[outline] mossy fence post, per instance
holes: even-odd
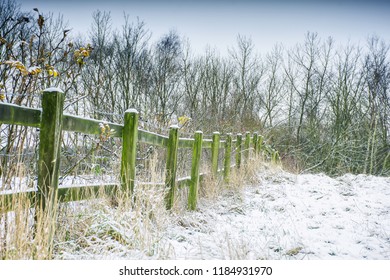
[[[58,191],[61,144],[62,123],[64,100],[64,94],[60,89],[54,88],[48,88],[43,91],[42,102],[42,109],[39,140],[40,138],[39,148],[38,171],[38,189],[36,198],[35,213],[35,221],[47,221],[46,227],[48,231],[45,235],[49,252],[51,252],[54,234],[56,217],[56,211]]]
[[[255,154],[256,155],[257,155],[259,151],[258,148],[258,133],[256,132],[254,132],[252,142],[253,140],[253,146]]]
[[[227,133],[225,143],[225,149],[224,168],[224,178],[225,182],[229,182],[230,171],[231,165],[231,161],[232,143],[232,135],[231,133]]]
[[[199,170],[201,158],[202,150],[203,132],[199,131],[196,131],[194,137],[194,141],[192,155],[191,179],[190,182],[188,200],[188,207],[191,211],[196,209],[198,195],[199,177]]]
[[[258,135],[257,142],[257,149],[259,153],[262,151],[263,147],[263,143],[264,139],[262,135]]]
[[[212,158],[211,162],[212,168],[212,176],[214,176],[214,178],[217,178],[218,174],[218,164],[219,156],[220,138],[220,134],[219,132],[215,132],[213,133],[212,142]]]
[[[250,152],[250,148],[251,138],[250,132],[246,132],[245,137],[244,150],[244,154],[245,162],[249,163]]]
[[[178,130],[178,126],[173,124],[170,128],[167,148],[166,169],[166,174],[165,185],[168,191],[165,199],[166,203],[166,206],[168,210],[172,208],[174,203],[176,190],[176,179],[177,163],[178,143],[179,139]]]
[[[123,141],[122,153],[121,166],[121,186],[123,191],[127,194],[132,195],[134,191],[136,172],[136,151],[138,136],[138,111],[134,109],[130,109],[125,112],[124,121],[124,127],[122,135]]]
[[[50,206],[51,207],[55,204],[58,188],[61,142],[62,122],[64,99],[64,94],[60,89],[54,88],[51,88],[44,90],[42,98],[42,112],[41,116],[39,152],[38,167],[38,182],[37,205],[40,209],[45,210]]]
[[[236,137],[236,166],[238,170],[241,166],[242,150],[242,135],[240,132]]]

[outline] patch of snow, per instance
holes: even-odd
[[[169,228],[164,236],[165,240],[172,248],[172,258],[179,259],[390,259],[390,178],[361,175],[356,176],[348,174],[338,178],[331,178],[323,174],[295,176],[287,173],[277,174],[262,174],[263,183],[259,186],[246,188],[241,196],[227,194],[211,205],[203,200],[198,212],[187,212],[183,217],[179,217],[177,224]]]
[[[77,241],[91,245],[75,251],[71,246],[79,248],[75,241],[60,246],[63,250],[55,258],[68,259],[242,259],[246,260],[267,259],[277,260],[282,259],[329,260],[337,259],[364,260],[390,260],[390,178],[347,174],[337,178],[331,178],[323,174],[294,175],[289,173],[269,169],[259,174],[261,184],[254,186],[246,186],[240,192],[229,190],[215,200],[200,199],[197,211],[184,211],[184,213],[162,216],[155,219],[160,225],[148,222],[133,212],[115,214],[122,216],[115,222],[105,215],[94,212],[91,218],[97,221],[89,230],[96,233],[80,237],[86,240]],[[113,231],[116,238],[102,239],[105,233]],[[137,244],[137,235],[142,235],[145,244]],[[107,213],[113,210],[106,208]]]
[[[63,91],[59,88],[55,87],[49,87],[51,88],[46,88],[46,89],[42,91],[44,92],[56,92],[63,93]]]

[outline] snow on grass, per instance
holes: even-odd
[[[296,176],[286,173],[260,175],[263,181],[260,186],[247,187],[240,196],[230,193],[222,197],[211,206],[205,201],[198,212],[188,213],[180,219],[178,224],[168,230],[166,237],[171,243],[174,249],[173,258],[184,259],[390,259],[390,178],[359,175],[346,175],[333,179],[324,175],[302,175]]]
[[[89,217],[93,222],[86,224],[85,235],[69,241],[70,246],[58,244],[60,249],[55,257],[63,259],[295,259],[323,260],[328,259],[390,259],[390,178],[361,175],[356,176],[348,174],[337,178],[331,178],[323,174],[313,175],[293,175],[285,172],[268,169],[259,173],[261,183],[254,186],[247,186],[239,190],[227,190],[219,197],[212,199],[201,198],[197,211],[182,211],[178,213],[162,213],[163,205],[158,208],[144,209],[138,213],[134,212],[122,213],[108,207],[101,208]],[[147,217],[154,217],[154,221],[148,220]],[[160,217],[153,216],[158,213]]]

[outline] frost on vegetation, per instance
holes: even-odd
[[[294,175],[283,172],[272,174],[265,172],[260,175],[263,184],[245,188],[244,193],[240,195],[241,199],[227,194],[211,204],[203,203],[198,212],[185,214],[174,227],[170,227],[167,238],[173,245],[175,252],[175,258],[192,259],[358,259],[390,259],[390,241],[388,233],[390,229],[390,179],[371,176],[345,176],[338,178],[331,178],[323,174],[313,175]]]
[[[65,241],[59,240],[56,245],[55,259],[107,259],[130,258],[155,258],[158,251],[159,241],[164,228],[164,220],[157,220],[160,209],[154,209],[139,199],[134,207],[122,202],[112,202],[99,199],[99,200],[83,202],[81,205],[78,203],[73,203],[73,207],[67,207],[66,211],[62,211],[60,218],[64,219],[60,223],[68,226],[59,230],[59,239],[65,239]]]
[[[264,169],[258,175],[261,183],[236,189],[227,189],[218,196],[210,198],[202,197],[199,202],[197,211],[181,211],[166,212],[163,200],[155,200],[160,196],[150,189],[144,190],[145,199],[139,199],[134,210],[123,206],[113,207],[94,202],[88,207],[77,206],[72,213],[75,220],[60,222],[68,227],[74,227],[68,231],[74,234],[67,241],[57,243],[56,258],[61,259],[301,259],[390,259],[390,178],[360,175],[346,175],[336,178],[331,178],[323,174],[294,175],[280,170]],[[65,219],[70,219],[68,214],[64,215]]]

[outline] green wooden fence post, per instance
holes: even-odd
[[[253,137],[253,146],[255,153],[255,155],[257,155],[259,151],[258,150],[258,133],[256,132],[254,132]]]
[[[263,137],[264,136],[260,135],[258,137],[258,146],[257,148],[260,153],[262,152],[263,146]]]
[[[220,133],[218,132],[214,132],[213,134],[212,141],[213,139],[212,146],[212,161],[211,159],[212,165],[212,175],[216,178],[218,174],[218,160],[219,156],[220,138]]]
[[[240,132],[238,135],[237,133],[236,144],[236,165],[238,169],[241,167],[242,150],[242,135]]]
[[[178,126],[174,125],[170,127],[168,143],[167,148],[166,171],[166,177],[165,184],[168,191],[165,200],[167,209],[171,209],[173,206],[175,197],[176,187],[176,180],[177,160],[178,142],[179,138],[178,131]]]
[[[279,154],[277,150],[273,149],[272,148],[271,158],[271,162],[275,164],[280,160]]]
[[[199,131],[196,131],[194,137],[194,142],[192,156],[191,179],[191,183],[190,181],[188,200],[188,206],[190,210],[195,210],[196,208],[198,195],[199,175],[200,160],[201,161],[202,148],[203,132]]]
[[[249,163],[250,149],[250,143],[251,141],[250,132],[246,132],[245,137],[244,149],[245,151],[244,150],[245,156],[245,162],[248,163]]]
[[[138,111],[134,109],[130,109],[125,112],[124,121],[124,126],[122,134],[123,142],[122,152],[121,167],[121,181],[122,189],[125,193],[129,194],[133,194],[134,190],[136,173],[136,149],[138,137]]]
[[[39,157],[38,162],[38,189],[36,198],[35,213],[35,220],[43,223],[45,232],[44,237],[46,238],[48,253],[51,254],[56,221],[58,188],[59,180],[59,173],[61,146],[62,122],[64,99],[64,94],[60,89],[54,88],[48,88],[43,91],[42,102],[42,109],[40,129]]]
[[[226,138],[225,145],[225,149],[224,168],[224,178],[225,182],[228,182],[229,180],[230,172],[231,158],[232,140],[232,134],[230,133],[228,133]]]
[[[40,131],[39,156],[38,165],[38,182],[37,203],[37,207],[45,211],[47,208],[55,205],[58,189],[59,171],[61,142],[62,122],[64,99],[64,94],[60,89],[54,88],[44,89],[42,100],[42,109]]]

